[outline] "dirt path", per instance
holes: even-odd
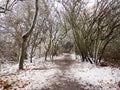
[[[87,90],[87,89],[84,89],[84,86],[79,84],[78,82],[72,81],[69,78],[64,78],[64,80],[62,80],[63,78],[62,79],[60,79],[61,77],[60,76],[59,81],[50,86],[50,87],[47,87],[41,90]],[[58,83],[59,82],[59,83]]]
[[[0,87],[0,90],[4,90],[3,88],[9,85],[11,89],[5,89],[8,90],[120,90],[118,86],[117,87],[117,82],[120,80],[119,75],[120,77],[119,69],[112,68],[108,67],[103,68],[97,67],[94,65],[92,65],[89,63],[84,62],[78,63],[78,61],[73,58],[72,55],[65,55],[58,57],[53,62],[49,61],[49,60],[45,62],[42,58],[35,59],[35,63],[31,63],[33,64],[27,62],[25,66],[26,68],[25,70],[21,71],[16,71],[16,70],[18,67],[18,65],[15,65],[14,67],[3,69],[3,73],[2,71],[3,76],[1,76],[1,82],[4,84]],[[7,81],[9,83],[3,83]],[[106,77],[107,75],[107,79]]]
[[[66,72],[69,71],[71,65],[75,63],[75,61],[70,58],[64,58],[61,60],[55,60],[54,63],[56,63],[59,67],[59,68],[61,71],[61,73],[56,73],[55,77],[56,75],[57,77],[57,81],[52,84],[51,86],[40,89],[42,90],[100,90],[98,89],[99,88],[95,89],[95,87],[91,86],[91,89],[85,89],[86,87],[86,86],[79,84],[77,81],[73,80],[72,80],[68,77],[67,76]]]

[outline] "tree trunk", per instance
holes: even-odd
[[[39,50],[39,59],[41,56],[41,43],[39,47],[38,46]]]
[[[23,71],[23,65],[25,57],[25,56],[26,50],[25,52],[26,48],[25,50],[26,46],[25,47],[27,39],[25,38],[23,38],[21,49],[21,51],[19,61],[19,69],[22,69]]]
[[[26,42],[28,38],[31,34],[32,33],[35,26],[35,23],[37,19],[38,11],[38,0],[36,0],[35,3],[35,12],[31,26],[31,28],[22,36],[23,42],[22,40],[21,50],[21,54],[19,60],[19,69],[23,70],[24,69],[23,66],[25,57],[25,53],[27,48],[26,46]]]
[[[33,45],[31,50],[30,57],[30,62],[32,63],[33,54],[33,50],[34,46]]]

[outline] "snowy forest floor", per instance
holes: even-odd
[[[7,67],[5,67],[1,65],[0,78],[0,90],[120,90],[118,83],[120,80],[120,70],[119,68],[107,67],[103,67],[97,66],[88,62],[81,62],[76,60],[73,56],[68,54],[69,55],[65,55],[57,57],[56,57],[54,61],[49,61],[51,60],[45,61],[44,62],[44,58],[33,59],[33,63],[29,63],[29,60],[26,60],[25,65],[25,70],[19,71],[18,68],[18,64],[12,65],[4,65]]]

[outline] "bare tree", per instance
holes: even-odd
[[[36,0],[35,3],[35,14],[33,18],[32,25],[31,23],[31,27],[24,35],[23,33],[22,40],[21,53],[19,61],[19,69],[23,69],[23,65],[25,57],[24,54],[25,56],[25,50],[26,42],[28,38],[32,32],[35,26],[36,21],[38,13],[38,0]]]
[[[17,0],[5,0],[5,4],[1,5],[0,8],[0,13],[6,13],[7,11],[11,11],[14,6],[17,2]],[[3,1],[0,2],[3,3]]]
[[[77,1],[79,0],[70,0],[72,1],[63,2],[63,6],[64,6],[66,12],[64,15],[65,18],[67,22],[70,26],[73,33],[75,44],[79,53],[80,54],[81,54],[83,61],[86,60],[92,62],[93,60],[96,64],[97,63],[101,56],[99,58],[99,53],[102,48],[102,53],[103,53],[106,47],[109,43],[109,42],[115,38],[116,38],[117,34],[115,34],[115,33],[120,25],[119,24],[119,13],[118,9],[119,5],[119,1],[114,0],[110,1],[103,0],[99,1],[96,1],[96,2],[92,10],[90,11],[89,12],[87,8],[86,10],[86,7],[88,3],[83,1],[84,0]],[[92,59],[90,58],[91,56],[92,58]]]

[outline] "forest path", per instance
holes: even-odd
[[[41,90],[96,90],[100,90],[98,89],[99,88],[95,89],[95,87],[92,88],[92,85],[91,87],[92,89],[85,89],[86,86],[81,84],[80,85],[78,81],[77,83],[77,81],[72,79],[68,76],[67,72],[71,72],[69,71],[72,65],[76,63],[75,59],[74,61],[68,54],[68,56],[64,56],[66,57],[61,59],[55,60],[54,59],[54,63],[59,66],[58,67],[58,68],[61,72],[55,74],[55,75],[57,78],[56,82],[54,82],[51,86],[42,88]]]
[[[118,86],[118,82],[120,81],[120,69],[118,68],[104,67],[100,67],[93,64],[91,64],[87,62],[81,62],[77,60],[73,56],[69,54],[64,54],[66,55],[56,57],[55,60],[51,61],[52,60],[44,61],[44,57],[39,58],[35,58],[33,59],[34,61],[33,63],[29,63],[29,60],[26,61],[25,66],[25,70],[20,71],[18,70],[18,66],[17,64],[12,66],[13,67],[8,66],[8,68],[3,69],[0,73],[1,74],[0,77],[1,82],[0,85],[0,90],[4,90],[5,87],[9,85],[9,87],[7,87],[12,89],[5,89],[8,90],[120,90]]]

